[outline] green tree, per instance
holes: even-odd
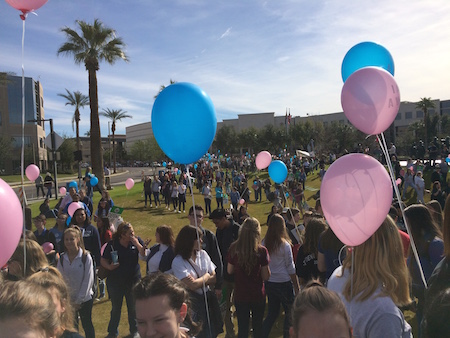
[[[106,108],[100,113],[101,115],[106,117],[110,120],[112,121],[111,131],[112,131],[113,153],[113,172],[116,173],[116,151],[115,140],[116,122],[121,120],[125,118],[132,118],[132,116],[127,114],[127,112],[122,110],[123,109],[112,109]]]
[[[102,157],[101,136],[99,118],[97,81],[97,74],[101,60],[113,65],[119,59],[129,61],[123,50],[125,46],[121,38],[117,37],[114,30],[106,26],[96,18],[93,24],[77,20],[76,22],[82,34],[66,26],[60,30],[66,34],[67,41],[58,49],[58,54],[72,55],[76,64],[84,64],[88,74],[89,83],[90,121],[91,153],[93,173],[98,177],[100,186],[104,184],[103,156]]]
[[[79,109],[89,104],[89,98],[83,94],[79,91],[71,92],[66,88],[66,94],[57,94],[67,100],[66,105],[70,105],[75,107],[75,111],[72,120],[72,129],[74,129],[74,123],[76,127],[76,150],[79,151],[81,150],[80,138],[79,131],[80,113]],[[81,179],[81,159],[78,162],[78,175]]]
[[[158,96],[166,87],[165,85],[161,85],[159,91],[154,97],[155,100]],[[170,85],[175,83],[177,82],[171,79],[170,80]]]
[[[233,126],[224,125],[219,129],[217,130],[213,146],[215,149],[219,149],[230,153],[236,153],[237,134]]]
[[[60,147],[59,146],[58,151],[60,154],[60,160],[59,162],[61,166],[61,171],[64,172],[72,172],[72,166],[74,162],[73,159],[73,153],[76,149],[76,146],[74,141],[73,138],[69,138],[66,136],[64,136],[64,141]]]
[[[248,149],[248,152],[251,153],[255,148],[258,143],[258,132],[256,128],[255,127],[251,127],[241,131],[238,135],[238,139],[239,143],[241,149],[244,148]]]
[[[425,147],[427,150],[428,146],[428,137],[429,139],[428,130],[428,122],[429,124],[428,110],[431,108],[435,108],[435,104],[432,101],[430,97],[424,97],[420,99],[420,101],[416,104],[416,108],[422,110],[424,114],[423,121],[424,119],[425,131]]]

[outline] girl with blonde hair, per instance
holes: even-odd
[[[36,241],[32,240],[25,240],[27,241],[20,240],[19,244],[11,257],[8,262],[8,272],[6,276],[6,280],[18,280],[29,276],[38,271],[42,268],[48,267],[49,265],[47,258],[42,248]],[[26,266],[24,269],[24,245],[26,248],[26,256],[25,258]]]
[[[283,306],[285,314],[283,331],[284,331],[283,337],[289,337],[290,319],[290,311],[295,296],[299,290],[299,284],[298,279],[295,273],[295,268],[291,244],[282,215],[274,214],[271,218],[268,224],[268,229],[262,244],[267,248],[270,257],[269,268],[271,272],[269,279],[265,283],[265,288],[268,299],[268,312],[263,324],[263,337],[268,337],[272,327],[278,317],[280,308],[280,304]]]
[[[36,284],[46,289],[48,293],[52,296],[53,302],[60,319],[60,324],[56,333],[57,337],[62,338],[68,337],[75,338],[81,338],[82,336],[77,333],[73,322],[74,314],[72,305],[70,299],[70,294],[67,285],[64,281],[63,277],[57,269],[53,267],[49,267],[37,272],[28,278],[29,282]]]
[[[328,288],[338,293],[343,301],[350,315],[355,337],[411,337],[411,328],[405,320],[401,311],[397,306],[408,305],[411,301],[409,291],[409,273],[403,255],[403,248],[398,230],[391,217],[387,216],[385,220],[374,234],[362,244],[353,248],[353,253],[347,255],[342,266],[336,269],[328,281]]]
[[[255,218],[249,217],[243,223],[239,232],[239,236],[237,240],[231,244],[228,254],[227,261],[227,270],[229,274],[234,274],[235,280],[234,300],[236,309],[238,324],[238,337],[248,337],[249,330],[250,312],[252,315],[252,324],[254,337],[263,337],[262,327],[265,304],[265,294],[264,281],[268,280],[270,276],[269,261],[269,255],[267,249],[261,245],[261,229],[259,221]]]

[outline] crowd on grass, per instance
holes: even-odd
[[[106,337],[117,337],[124,298],[126,303],[130,337],[216,337],[222,333],[227,337],[269,337],[283,308],[283,337],[412,337],[412,328],[403,315],[406,310],[414,311],[418,337],[447,337],[450,329],[450,198],[442,187],[448,184],[441,165],[433,167],[430,185],[431,202],[425,204],[420,191],[423,168],[420,161],[408,163],[405,170],[397,167],[396,156],[392,153],[392,162],[399,177],[404,198],[411,187],[417,194],[417,203],[406,206],[403,201],[394,200],[390,211],[381,225],[369,239],[357,247],[347,248],[337,237],[328,225],[321,208],[320,191],[307,201],[303,193],[308,177],[326,175],[325,164],[319,161],[287,160],[289,169],[286,182],[273,185],[270,179],[248,181],[253,164],[245,158],[225,168],[210,165],[205,161],[197,164],[190,173],[185,167],[178,172],[167,170],[159,175],[143,177],[143,193],[146,207],[166,208],[170,212],[186,212],[186,196],[197,189],[204,199],[204,205],[194,205],[187,212],[189,223],[175,235],[170,225],[161,225],[156,228],[154,245],[138,236],[129,222],[111,223],[108,215],[114,203],[106,188],[99,190],[102,196],[95,208],[92,201],[93,188],[72,186],[54,209],[50,209],[46,199],[40,207],[41,214],[34,218],[35,231],[27,230],[0,277],[0,335],[6,332],[9,337],[79,337],[78,328],[80,321],[86,338],[106,334],[92,325],[93,305],[96,300],[107,296],[112,304]],[[269,201],[271,209],[264,223],[250,215],[247,207],[251,199],[256,202]],[[216,227],[215,233],[202,225],[208,217]],[[146,276],[142,278],[139,260],[146,262]],[[47,220],[56,216],[56,224],[48,230]],[[261,224],[267,225],[266,235],[262,239]],[[406,232],[405,222],[409,227],[412,238]]]

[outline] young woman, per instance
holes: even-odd
[[[92,287],[94,282],[94,274],[93,261],[91,256],[85,249],[82,240],[81,230],[74,228],[70,228],[64,231],[63,238],[64,252],[58,261],[57,268],[64,278],[69,288],[71,301],[75,308],[75,325],[78,329],[78,315],[80,318],[87,338],[95,337],[95,330],[92,321],[93,294]]]
[[[445,204],[445,197],[446,199],[445,193],[446,192],[442,191],[440,182],[439,181],[435,181],[433,184],[433,185],[431,193],[431,200],[434,200],[438,201],[441,206],[442,210],[444,208]]]
[[[444,244],[442,240],[442,233],[434,221],[428,208],[423,205],[415,204],[405,208],[405,215],[406,221],[410,228],[419,257],[420,263],[427,282],[436,266],[443,258],[444,248]],[[422,319],[424,300],[424,295],[425,287],[421,278],[418,266],[412,252],[411,251],[408,264],[412,280],[412,294],[418,298],[416,316],[419,323]]]
[[[293,245],[301,244],[301,240],[298,238],[299,236],[297,232],[295,236],[293,232],[292,232],[296,227],[300,220],[300,210],[296,208],[291,208],[287,211],[286,216],[286,226],[288,234],[292,244]]]
[[[327,281],[331,276],[335,269],[341,265],[340,263],[345,257],[346,251],[342,249],[344,245],[337,237],[334,233],[330,227],[329,227],[320,235],[318,243],[318,248],[317,265],[318,269],[321,273],[325,273],[325,280]]]
[[[174,246],[175,242],[173,232],[171,227],[167,225],[162,225],[157,227],[155,234],[155,241],[157,244],[153,245],[151,248],[147,249],[147,245],[151,242],[150,241],[146,241],[140,252],[142,258],[146,261],[147,265],[147,274],[151,274],[159,271],[163,272],[170,271],[171,269],[172,262],[175,256],[174,251]]]
[[[245,205],[241,205],[239,208],[238,217],[238,223],[242,225],[245,220],[246,219],[250,216],[249,215],[247,211],[247,207]]]
[[[263,324],[263,337],[269,337],[270,332],[273,325],[278,317],[281,303],[283,307],[285,314],[283,332],[283,337],[288,337],[291,324],[290,319],[290,310],[295,296],[299,290],[299,283],[295,272],[295,268],[289,236],[287,234],[284,219],[280,214],[273,215],[268,224],[268,229],[262,244],[267,248],[270,257],[269,268],[271,273],[270,277],[265,283],[265,289],[268,299],[268,312]]]
[[[385,220],[374,234],[362,244],[353,248],[353,254],[348,254],[344,261],[343,265],[335,270],[328,282],[328,288],[338,293],[345,305],[350,316],[355,337],[400,337],[404,338],[411,337],[411,328],[404,318],[402,313],[398,306],[409,304],[411,300],[409,292],[409,275],[403,255],[403,250],[399,233],[397,228],[391,217],[387,216]]]
[[[159,273],[155,273],[145,277],[133,288],[133,295],[136,302],[136,314],[138,331],[141,338],[149,338],[159,336],[169,338],[183,338],[194,337],[199,331],[199,325],[192,321],[190,314],[190,300],[189,293],[181,282],[174,275]],[[182,323],[189,327],[181,327]]]
[[[295,298],[292,310],[292,321],[293,325],[290,329],[290,338],[327,337],[352,338],[352,331],[348,314],[344,304],[336,293],[327,289],[317,282],[311,280]]]
[[[129,328],[131,336],[136,335],[137,331],[134,301],[131,293],[133,285],[137,283],[141,277],[140,266],[138,262],[138,256],[144,243],[141,239],[136,237],[131,223],[124,222],[119,224],[117,230],[113,235],[113,240],[109,242],[105,248],[101,260],[101,264],[105,269],[109,270],[109,274],[107,278],[107,287],[112,306],[109,324],[108,325],[108,337],[117,337],[122,307],[123,299],[125,296],[127,307]],[[117,257],[117,262],[112,259]]]
[[[151,188],[153,195],[155,203],[155,207],[161,206],[160,198],[159,198],[161,187],[161,182],[158,176],[156,175],[154,175],[152,184]]]
[[[184,182],[184,178],[181,176],[179,181],[178,188],[178,212],[181,213],[181,205],[183,205],[183,213],[185,213],[186,194],[186,190],[187,188]]]
[[[322,276],[318,268],[318,244],[320,235],[325,230],[327,226],[324,219],[318,218],[314,218],[309,221],[305,231],[304,241],[298,251],[296,259],[296,274],[299,278],[301,286],[305,286],[307,282],[313,279],[317,279]]]
[[[63,248],[62,237],[64,232],[67,228],[66,223],[68,216],[67,214],[60,213],[56,218],[56,223],[54,227],[49,230],[54,235],[56,244],[55,250],[59,253],[63,252]]]
[[[264,281],[268,280],[270,276],[269,261],[269,255],[267,249],[261,245],[261,230],[259,221],[255,218],[247,218],[242,225],[240,230],[238,239],[231,244],[228,254],[227,261],[228,261],[227,270],[228,274],[234,274],[235,279],[234,300],[236,309],[238,324],[238,337],[243,338],[247,338],[249,333],[250,314],[252,314],[252,324],[254,337],[263,337],[262,327],[265,304],[265,296]]]
[[[186,288],[190,290],[193,307],[193,319],[197,322],[202,321],[202,330],[197,337],[216,337],[219,333],[223,332],[220,310],[210,311],[211,318],[208,323],[207,311],[205,299],[205,295],[211,294],[216,297],[210,289],[209,285],[214,285],[216,281],[215,267],[206,251],[202,250],[202,233],[198,228],[188,225],[181,229],[176,239],[175,246],[175,252],[176,256],[172,263],[172,270],[174,275],[185,284]],[[212,298],[208,296],[208,303],[212,302]]]
[[[215,189],[215,194],[216,198],[217,208],[219,208],[223,209],[223,193],[222,182],[218,180]]]
[[[211,188],[207,180],[205,180],[204,183],[202,190],[202,194],[204,198],[205,206],[205,215],[212,213],[211,212],[211,198],[212,200]]]
[[[28,281],[22,280],[14,282],[4,282],[0,284],[0,334],[5,337],[12,338],[22,338],[26,337],[41,338],[54,338],[60,326],[60,320],[51,296],[44,288]]]
[[[61,273],[56,268],[51,267],[44,269],[37,272],[28,278],[28,281],[38,285],[44,287],[51,296],[56,310],[60,320],[60,325],[55,335],[59,338],[82,338],[75,329],[73,323],[74,316],[73,309],[70,299],[70,293]]]
[[[40,270],[49,266],[47,258],[41,246],[37,242],[33,240],[27,239],[24,244],[23,240],[20,240],[19,244],[11,257],[8,262],[8,272],[4,279],[14,281],[25,278]],[[26,254],[25,259],[26,263],[26,267],[24,270],[24,245],[26,248]]]
[[[174,210],[174,214],[175,213],[177,212],[178,202],[178,185],[176,181],[173,181],[171,186],[170,195]]]

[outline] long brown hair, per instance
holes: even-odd
[[[270,254],[278,251],[280,247],[283,242],[287,242],[291,245],[291,242],[286,230],[285,222],[282,216],[278,214],[274,214],[270,219],[268,225],[268,229],[266,235],[264,239],[264,245],[267,249]]]
[[[348,279],[343,290],[343,294],[349,302],[355,297],[356,301],[363,301],[369,299],[376,291],[382,285],[380,296],[387,296],[391,298],[396,305],[405,305],[410,303],[409,284],[409,274],[403,254],[403,248],[398,229],[390,216],[388,215],[376,232],[362,244],[353,248],[354,254],[348,254],[345,259],[343,265],[343,269],[351,270],[352,263],[354,267],[352,278]]]
[[[253,217],[248,217],[243,223],[240,229],[238,238],[230,247],[231,255],[237,255],[238,263],[243,270],[249,275],[250,275],[257,262],[257,255],[258,251],[261,241],[261,230],[259,221]]]
[[[320,236],[327,227],[325,220],[322,218],[312,218],[309,222],[306,228],[304,238],[304,245],[303,243],[305,253],[314,253],[316,258],[318,255],[318,245]]]
[[[38,271],[42,268],[48,267],[49,265],[47,258],[41,246],[36,242],[32,240],[26,240],[24,245],[24,240],[20,240],[19,244],[10,259],[20,264],[21,270],[21,275],[15,277],[21,278],[25,278],[29,276]],[[24,262],[24,246],[26,246],[26,269],[25,272],[23,268]]]

